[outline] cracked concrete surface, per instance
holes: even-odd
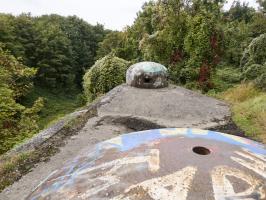
[[[116,116],[139,117],[158,124],[165,127],[177,127],[210,128],[220,125],[226,124],[229,116],[230,118],[230,110],[227,104],[223,102],[183,88],[181,87],[170,85],[169,87],[160,89],[141,89],[132,87],[125,85],[121,85],[104,98],[102,101],[107,102],[98,108],[98,112],[99,116],[105,116],[107,115]]]
[[[169,87],[160,89],[140,89],[131,87],[124,84],[115,88],[97,102],[97,117],[89,118],[83,128],[75,135],[66,141],[64,146],[60,148],[60,152],[50,158],[48,162],[39,163],[34,169],[12,185],[6,188],[0,195],[0,200],[12,200],[23,199],[51,173],[55,170],[62,167],[69,160],[74,158],[82,150],[99,142],[117,136],[115,135],[136,131],[167,127],[186,127],[207,129],[220,126],[225,125],[230,117],[230,108],[223,102],[200,94],[177,86],[170,85]]]

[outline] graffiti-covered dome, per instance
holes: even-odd
[[[50,199],[54,200],[69,199],[136,200],[196,200],[211,199],[215,200],[258,199],[265,199],[266,195],[266,176],[265,167],[266,163],[265,158],[266,150],[264,145],[252,141],[244,138],[206,130],[182,128],[169,128],[167,129],[157,129],[125,134],[103,142],[96,145],[94,149],[89,148],[62,168],[55,171],[43,182],[39,185],[26,200],[33,200]]]
[[[128,68],[126,76],[126,81],[128,85],[139,88],[160,88],[167,87],[168,85],[167,79],[168,75],[166,67],[158,63],[152,62],[141,62],[133,65]]]

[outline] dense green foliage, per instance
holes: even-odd
[[[187,1],[179,0],[161,0],[157,1],[150,1],[144,4],[133,25],[127,28],[122,32],[110,33],[101,44],[98,53],[98,57],[102,57],[112,51],[119,57],[130,61],[151,60],[161,63],[168,67],[170,74],[170,78],[174,83],[183,84],[190,88],[199,88],[204,91],[221,87],[216,85],[215,86],[216,68],[220,71],[224,69],[232,68],[232,71],[240,66],[240,61],[243,53],[253,38],[257,37],[266,32],[266,17],[262,12],[248,6],[248,4],[235,1],[227,12],[222,9],[224,1],[207,1],[191,0]],[[265,2],[261,2],[261,6]]]
[[[266,33],[265,33],[254,39],[252,41],[245,51],[241,61],[241,65],[243,68],[243,75],[244,79],[249,80],[254,80],[255,83],[259,88],[266,89],[266,79],[265,81],[266,73]]]
[[[171,82],[212,94],[217,94],[230,88],[242,81],[251,82],[260,89],[266,89],[266,9],[265,0],[257,0],[260,6],[258,10],[251,8],[248,4],[235,1],[228,11],[222,10],[225,0],[211,0],[207,1],[195,0],[159,0],[146,2],[138,13],[133,25],[127,27],[122,31],[115,31],[105,30],[102,25],[93,26],[75,16],[64,17],[57,15],[46,15],[34,17],[29,14],[23,14],[16,16],[0,13],[0,154],[10,148],[15,144],[32,135],[52,121],[82,105],[77,100],[78,95],[81,102],[85,99],[80,95],[83,83],[86,99],[90,101],[125,81],[125,72],[130,63],[147,60],[158,62],[168,67]],[[251,100],[235,111],[243,110],[254,101],[266,104],[264,94],[260,91],[262,98]],[[236,116],[235,120],[241,124],[245,123]],[[255,114],[259,108],[252,107]],[[257,115],[265,118],[265,113]]]
[[[46,15],[38,17],[33,17],[29,14],[22,14],[18,16],[14,16],[9,14],[0,14],[0,44],[2,44],[0,50],[0,154],[6,151],[26,138],[30,137],[41,129],[47,126],[47,124],[82,105],[75,99],[81,91],[82,82],[82,78],[87,68],[93,65],[98,47],[98,43],[102,41],[107,32],[102,25],[93,26],[75,16],[64,17],[57,15]]]
[[[28,106],[32,105],[35,100],[39,97],[43,97],[44,106],[40,111],[38,114],[39,115],[38,124],[40,130],[46,128],[52,124],[56,122],[67,114],[68,114],[74,111],[78,108],[84,105],[84,101],[83,103],[81,98],[82,96],[78,93],[77,92],[79,91],[74,91],[69,94],[63,92],[59,93],[53,93],[49,91],[49,89],[38,87],[40,86],[35,86],[26,96],[21,99],[21,101],[23,105]]]
[[[99,43],[99,48],[97,53],[97,57],[98,59],[103,57],[108,54],[113,52],[117,55],[119,55],[123,54],[123,34],[122,32],[114,31],[115,32],[111,32],[106,35],[103,41]]]
[[[248,3],[242,3],[239,1],[234,1],[231,7],[228,11],[223,10],[222,8],[225,1],[219,0],[202,1],[198,0],[159,0],[157,1],[150,1],[144,4],[133,25],[127,28],[122,32],[111,33],[103,41],[100,46],[98,53],[98,58],[102,57],[112,51],[119,57],[133,62],[145,60],[149,60],[161,63],[168,67],[170,74],[170,79],[173,83],[180,84],[193,89],[198,89],[211,95],[215,95],[226,90],[234,96],[241,99],[241,95],[251,95],[253,97],[242,102],[233,103],[229,100],[233,107],[233,120],[244,130],[251,136],[265,132],[265,93],[259,92],[253,94],[252,91],[259,91],[252,85],[251,89],[245,92],[246,84],[235,89],[229,89],[244,80],[245,82],[253,81],[257,88],[266,89],[266,65],[265,61],[266,57],[265,41],[266,27],[266,0],[257,0],[260,6],[259,10],[249,7]]]
[[[82,79],[85,69],[93,65],[95,58],[99,42],[102,41],[106,33],[103,27],[100,25],[93,26],[78,18],[76,16],[64,17],[56,15],[46,15],[39,17],[33,17],[29,14],[22,14],[16,17],[5,14],[0,14],[0,42],[5,43],[7,49],[16,57],[20,57],[22,59],[22,63],[30,67],[38,68],[35,80],[35,84],[55,90],[72,90],[81,86]]]
[[[257,3],[259,3],[260,8],[263,13],[266,13],[266,1],[264,0],[257,0]]]
[[[7,52],[0,48],[0,137],[0,154],[4,152],[16,144],[17,142],[26,137],[28,137],[35,133],[38,129],[37,121],[38,117],[37,113],[39,112],[43,104],[43,100],[40,98],[34,101],[33,105],[28,108],[19,103],[20,98],[21,98],[27,94],[32,86],[32,79],[37,70],[32,68],[28,68],[19,62],[15,57],[11,55]]]
[[[117,86],[121,84],[125,81],[125,77],[126,71],[129,66],[129,62],[123,59],[116,57],[112,54],[110,54],[97,61],[87,72],[84,76],[84,83],[83,87],[84,87],[85,94],[88,100],[92,100],[97,97],[97,96],[105,93]]]
[[[219,57],[223,46],[221,37],[222,33],[221,28],[217,25],[220,18],[221,18],[220,9],[223,1],[214,1],[208,2],[194,1],[188,2],[180,0],[169,0],[167,1],[151,1],[144,4],[142,11],[139,12],[134,24],[123,32],[119,34],[119,37],[106,38],[102,43],[115,44],[112,48],[109,45],[109,49],[113,49],[117,56],[125,59],[134,61],[141,60],[150,60],[158,62],[168,66],[170,73],[170,78],[176,83],[198,86],[204,89],[213,87],[210,80],[212,71],[219,61]],[[103,52],[106,46],[100,46],[99,52]]]

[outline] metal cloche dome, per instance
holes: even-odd
[[[152,62],[141,62],[133,65],[128,68],[126,75],[126,81],[128,85],[139,88],[161,88],[166,87],[168,86],[168,82],[167,80],[168,76],[167,69],[166,67],[158,63]]]

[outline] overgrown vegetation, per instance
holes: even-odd
[[[244,132],[249,136],[255,139],[257,139],[266,143],[266,134],[265,136],[266,128],[266,93],[263,92],[255,87],[254,84],[242,84],[228,90],[220,95],[221,98],[231,103],[232,107],[233,119]]]
[[[146,2],[138,13],[134,23],[120,32],[107,30],[101,25],[93,26],[75,16],[64,17],[57,15],[46,15],[33,17],[29,14],[23,14],[16,16],[8,14],[0,14],[0,143],[0,154],[11,148],[16,144],[33,135],[53,121],[83,105],[85,100],[91,101],[99,95],[107,92],[125,80],[125,72],[130,63],[146,60],[158,62],[166,66],[169,70],[171,82],[193,89],[201,90],[202,92],[216,95],[227,90],[223,96],[233,104],[234,121],[252,136],[256,131],[259,135],[266,129],[254,127],[265,127],[265,115],[263,111],[265,103],[266,75],[266,14],[265,0],[257,0],[260,6],[258,10],[250,7],[245,3],[235,1],[228,11],[223,10],[224,0],[207,1],[195,0],[159,0]],[[254,84],[247,94],[253,96],[242,101],[232,101],[232,99],[240,99],[245,95],[244,88],[234,86],[241,83],[250,82]],[[85,97],[81,92],[84,85]],[[230,93],[234,93],[234,97],[228,97]],[[249,124],[250,130],[244,124]],[[253,90],[258,92],[253,94]]]
[[[93,65],[98,47],[98,43],[102,41],[107,31],[100,25],[93,26],[75,16],[64,17],[57,15],[45,15],[38,17],[33,17],[29,14],[22,14],[16,17],[9,14],[0,14],[0,121],[0,154],[4,153],[18,143],[32,136],[42,129],[48,126],[51,122],[76,109],[77,107],[82,105],[82,94],[82,78],[86,69]],[[76,100],[79,96],[79,102]]]
[[[189,1],[177,0],[159,0],[157,1],[150,1],[144,4],[133,25],[127,28],[122,32],[116,32],[108,34],[101,44],[98,53],[98,57],[102,57],[112,50],[118,57],[134,62],[144,60],[150,60],[161,63],[168,67],[171,81],[176,84],[182,85],[188,88],[200,90],[211,95],[216,95],[229,89],[226,96],[233,92],[234,98],[243,98],[244,92],[244,88],[230,89],[243,82],[254,82],[254,91],[261,90],[253,96],[249,100],[232,102],[234,116],[234,121],[251,136],[256,136],[255,131],[259,135],[263,134],[264,129],[254,127],[265,127],[266,121],[263,113],[258,112],[263,111],[266,104],[263,91],[266,87],[265,61],[266,57],[265,40],[266,28],[265,1],[258,0],[260,10],[256,10],[245,3],[240,3],[240,1],[234,1],[231,7],[227,12],[222,9],[224,4],[224,0],[212,1],[207,1],[193,0]],[[253,95],[252,89],[246,95]],[[257,104],[252,106],[253,102]]]
[[[245,51],[243,56],[241,60],[241,65],[243,68],[243,78],[246,80],[253,80],[257,87],[258,87],[264,90],[266,90],[266,42],[266,33],[262,34],[258,37],[253,39],[252,41]]]
[[[38,126],[37,122],[38,118],[38,113],[41,109],[43,105],[43,99],[41,98],[35,99],[35,100],[30,107],[26,107],[19,103],[19,100],[29,92],[32,86],[32,79],[37,70],[26,67],[13,56],[8,53],[10,52],[4,51],[0,46],[0,136],[0,154],[6,151],[22,140],[26,137],[30,137],[38,130]]]
[[[205,92],[212,90],[221,89],[221,85],[216,85],[217,81],[221,83],[217,78],[217,72],[221,74],[224,68],[226,73],[229,71],[241,71],[240,62],[244,51],[249,45],[253,38],[259,37],[266,32],[266,18],[263,13],[264,3],[260,0],[261,10],[257,11],[246,4],[235,1],[229,11],[222,10],[224,0],[214,1],[205,1],[193,0],[189,1],[175,0],[160,0],[158,1],[150,1],[144,4],[133,25],[122,32],[116,32],[108,34],[101,44],[98,53],[98,57],[102,57],[111,51],[119,57],[133,62],[141,60],[152,60],[163,64],[168,67],[170,74],[170,78],[174,83],[184,85],[189,88],[195,88],[200,89]],[[261,53],[266,51],[260,51]]]
[[[125,81],[125,77],[126,71],[129,66],[129,62],[123,59],[116,57],[112,54],[110,54],[97,61],[88,71],[85,75],[84,78],[84,85],[83,85],[86,98],[90,101],[91,101],[96,98],[96,97],[109,91],[115,87],[121,84]]]
[[[78,91],[74,91],[70,94],[64,93],[53,93],[47,89],[39,87],[35,87],[29,94],[22,99],[23,104],[26,105],[31,105],[34,100],[39,97],[43,97],[43,101],[44,107],[40,110],[39,115],[38,125],[40,130],[46,128],[57,121],[61,118],[65,116],[65,115],[74,111],[78,108],[84,105],[86,103],[80,98],[82,98]]]
[[[33,148],[27,151],[19,152],[13,152],[10,154],[1,156],[0,163],[0,192],[6,187],[10,185],[21,178],[25,174],[29,172],[37,163],[46,161],[53,155],[59,151],[59,146],[65,145],[64,140],[78,133],[78,131],[82,128],[89,118],[96,116],[96,111],[92,108],[91,111],[77,117],[70,119],[58,133],[49,138],[49,141],[42,143],[35,148]]]
[[[107,31],[105,31],[102,25],[93,26],[75,16],[64,17],[57,15],[45,15],[38,17],[33,17],[29,14],[22,14],[16,17],[8,14],[0,14],[0,42],[4,43],[6,47],[15,57],[20,58],[23,64],[29,67],[39,68],[34,80],[35,84],[54,90],[58,90],[70,91],[77,88],[80,88],[85,69],[93,65],[97,51],[98,43],[102,41]]]

